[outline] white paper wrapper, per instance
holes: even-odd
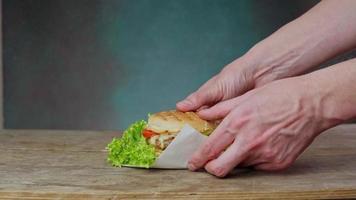
[[[160,155],[155,162],[150,168],[176,169],[186,169],[188,161],[192,155],[194,153],[207,137],[194,129],[190,125],[186,124],[171,143],[168,146]],[[138,167],[140,166],[123,165],[126,167]]]

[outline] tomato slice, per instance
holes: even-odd
[[[144,130],[143,133],[142,133],[145,138],[150,138],[154,136],[154,135],[158,135],[158,134],[152,131],[148,130]]]

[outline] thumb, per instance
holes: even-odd
[[[198,115],[202,118],[206,120],[216,120],[225,118],[230,112],[232,110],[239,104],[239,97],[237,97],[235,98],[223,101],[209,108],[205,109],[202,110],[198,112]]]
[[[179,110],[184,112],[189,111],[194,111],[199,109],[210,104],[210,103],[215,102],[211,99],[213,99],[213,95],[209,95],[208,92],[205,93],[201,91],[196,91],[183,100],[177,103],[176,107],[178,111]]]
[[[194,111],[204,106],[209,106],[222,99],[223,95],[222,96],[222,91],[219,90],[215,83],[216,76],[215,76],[207,82],[200,88],[195,92],[194,92],[187,97],[183,100],[177,103],[176,106],[177,110],[184,111],[182,112],[190,111]]]

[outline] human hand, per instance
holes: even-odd
[[[220,101],[227,100],[242,94],[253,88],[261,86],[273,81],[302,74],[319,65],[329,59],[341,53],[352,49],[356,47],[356,39],[355,41],[356,27],[353,22],[356,21],[356,12],[354,12],[356,5],[356,1],[322,1],[308,12],[295,20],[287,24],[279,29],[271,35],[255,45],[243,56],[227,66],[222,72],[212,78],[197,91],[188,96],[186,99],[177,104],[177,109],[183,111],[200,110],[204,108],[209,107]],[[333,20],[330,20],[330,15]]]
[[[219,103],[208,109],[201,111],[200,114],[203,118],[213,120],[218,118],[225,117],[223,121],[192,157],[188,164],[189,170],[194,170],[204,167],[210,173],[219,177],[225,177],[235,166],[252,166],[257,169],[264,170],[279,170],[284,169],[291,165],[294,161],[305,149],[319,133],[339,122],[338,120],[328,118],[325,113],[328,113],[328,105],[324,105],[326,96],[320,92],[319,86],[314,86],[314,80],[303,77],[297,77],[276,81],[259,88],[250,91],[242,96]],[[230,109],[232,112],[225,112]]]
[[[243,56],[228,65],[219,73],[213,77],[204,84],[196,91],[191,94],[183,100],[177,104],[177,109],[183,111],[200,110],[205,109],[213,105],[218,102],[233,98],[246,92],[254,87],[254,80],[252,72],[254,67],[246,61]]]

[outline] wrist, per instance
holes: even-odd
[[[315,75],[317,74],[307,74],[309,75],[300,76],[301,82],[302,82],[301,86],[301,90],[303,90],[305,96],[307,96],[306,101],[312,105],[311,108],[314,117],[319,125],[319,129],[318,133],[337,125],[342,123],[346,120],[344,116],[340,112],[337,108],[336,103],[334,99],[333,89],[330,88],[329,83],[324,82],[321,78]]]
[[[356,65],[356,59],[353,61],[349,61],[324,69],[302,76],[305,82],[304,86],[311,97],[313,104],[316,105],[317,114],[325,123],[327,128],[331,127],[355,118],[356,114],[356,94],[355,95],[356,87],[354,82],[356,75],[356,68],[352,65]]]
[[[257,44],[252,48],[243,56],[245,61],[251,69],[251,73],[256,87],[264,85],[273,81],[301,74],[299,63],[303,49],[299,48],[291,48],[285,45],[280,45],[280,41],[271,40],[269,38],[262,41]],[[285,43],[282,41],[283,44]]]

